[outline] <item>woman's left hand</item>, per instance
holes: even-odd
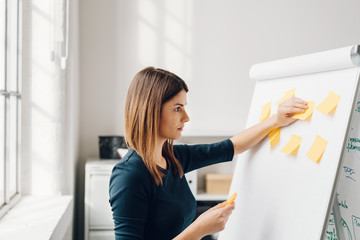
[[[288,99],[279,105],[277,111],[276,118],[278,127],[280,127],[288,125],[293,122],[297,120],[292,117],[297,113],[302,113],[306,111],[307,107],[307,102],[306,102],[301,99],[296,97],[293,97]]]

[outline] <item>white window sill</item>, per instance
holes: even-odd
[[[10,239],[15,240],[19,239],[36,240],[63,239],[72,239],[72,232],[71,234],[73,214],[73,196],[57,196],[45,197],[25,196],[20,199],[22,200],[0,219],[0,239]]]

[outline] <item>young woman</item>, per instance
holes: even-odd
[[[184,81],[173,73],[160,69],[149,67],[139,72],[134,78],[128,90],[125,105],[124,121],[125,129],[125,138],[130,150],[114,167],[110,181],[109,192],[115,227],[115,233],[116,239],[126,239],[165,240],[172,239],[199,239],[203,237],[223,230],[230,214],[235,208],[234,204],[224,207],[222,203],[208,210],[193,221],[196,211],[196,201],[189,188],[184,173],[213,164],[232,160],[234,155],[242,152],[252,147],[262,140],[273,128],[285,126],[295,121],[292,117],[295,113],[302,112],[307,108],[306,102],[298,98],[291,98],[279,106],[276,114],[231,138],[221,142],[212,144],[186,145],[173,145],[173,140],[180,138],[185,124],[190,119],[185,110],[187,102],[186,97],[188,88]]]

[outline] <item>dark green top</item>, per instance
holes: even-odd
[[[196,210],[196,201],[189,187],[185,177],[181,178],[170,169],[163,170],[165,174],[163,181],[163,185],[157,186],[149,173],[140,156],[133,150],[129,150],[125,157],[120,160],[115,166],[110,179],[109,192],[110,197],[109,201],[112,208],[115,229],[115,235],[117,240],[122,239],[167,240],[175,237],[191,224],[195,216]],[[174,155],[178,159],[185,173],[209,165],[222,162],[231,161],[234,154],[233,143],[229,139],[218,143],[210,144],[188,145],[174,145]]]

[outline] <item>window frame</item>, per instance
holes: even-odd
[[[4,105],[1,113],[4,117],[4,124],[0,128],[3,128],[4,136],[0,136],[3,140],[4,144],[0,147],[3,148],[3,154],[0,169],[1,171],[0,176],[3,180],[3,186],[4,195],[0,202],[0,218],[19,201],[21,197],[21,185],[20,187],[21,177],[20,167],[21,159],[20,153],[21,141],[21,82],[21,59],[20,55],[21,51],[21,46],[20,42],[21,36],[21,9],[20,0],[5,0],[4,6],[5,16],[5,29],[4,45],[0,46],[4,48],[4,57],[4,64],[5,70],[3,75],[4,81],[4,86],[0,86],[0,97],[4,99]],[[14,115],[13,119],[11,115]]]

